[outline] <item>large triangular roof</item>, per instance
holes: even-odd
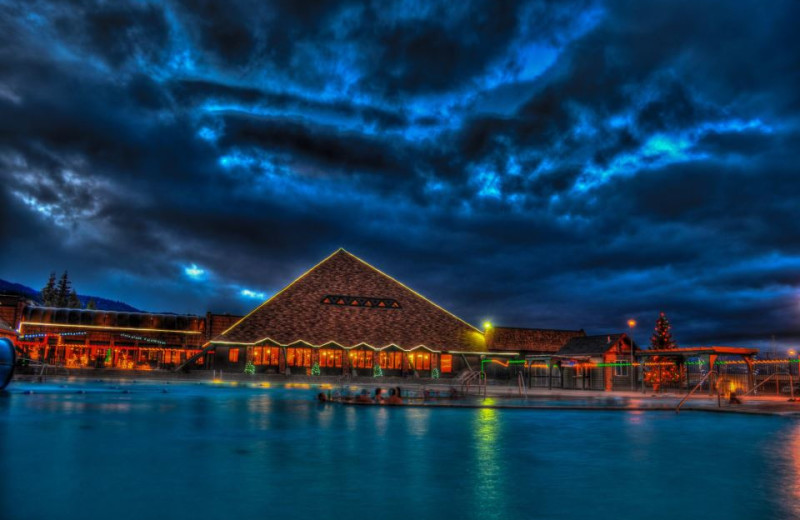
[[[484,349],[484,337],[482,332],[389,276],[343,249],[339,249],[266,301],[227,330],[212,340],[213,344],[242,344],[249,345],[267,343],[290,345],[299,342],[317,346],[333,343],[349,348],[362,344],[375,348],[382,348],[393,345],[406,349],[424,346],[434,350],[472,351]],[[329,296],[350,296],[345,305],[325,299]],[[359,303],[350,304],[352,299],[359,299]],[[388,302],[396,302],[396,309]],[[387,302],[380,307],[378,301]]]

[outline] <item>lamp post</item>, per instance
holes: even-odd
[[[633,331],[637,324],[636,319],[629,319],[627,322],[629,328],[630,350],[630,359],[631,381],[631,391],[635,391],[636,387],[636,375],[634,363],[635,358],[634,355],[634,344]]]
[[[795,402],[794,393],[794,384],[792,376],[792,357],[797,355],[797,351],[795,349],[791,349],[788,351],[789,359],[788,370],[789,377],[790,397],[789,402]],[[800,373],[800,369],[798,369],[799,374]]]

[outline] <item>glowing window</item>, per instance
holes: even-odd
[[[363,368],[367,369],[372,368],[374,363],[373,358],[374,354],[372,351],[360,350],[352,351],[349,353],[351,368]]]
[[[334,349],[320,349],[320,367],[331,367],[329,368],[337,367],[341,368],[342,364],[342,351]]]
[[[452,373],[452,355],[448,354],[442,354],[440,357],[440,373]]]
[[[261,347],[254,347],[253,350],[253,364],[256,365],[261,365],[262,363],[262,356],[263,348]]]
[[[430,370],[430,354],[426,352],[421,352],[419,353],[409,354],[409,362],[412,368],[416,370]]]
[[[311,348],[287,348],[287,364],[290,366],[300,366],[311,367]]]
[[[381,352],[379,355],[379,363],[382,369],[398,370],[402,369],[402,362],[403,352]]]
[[[237,348],[230,348],[229,353],[229,362],[232,363],[238,363],[239,355],[239,349]]]

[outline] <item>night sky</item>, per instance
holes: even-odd
[[[501,1],[332,3],[262,2],[0,2],[0,278],[41,288],[49,272],[68,269],[79,293],[118,299],[150,311],[244,313],[340,246],[379,267],[470,322],[529,327],[582,328],[593,334],[622,330],[628,317],[638,319],[637,341],[644,343],[659,310],[666,311],[680,345],[702,344],[791,345],[800,340],[800,3],[792,1],[505,2]]]

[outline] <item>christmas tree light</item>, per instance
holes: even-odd
[[[669,358],[658,356],[653,356],[653,362],[659,368],[647,371],[644,373],[644,381],[653,386],[654,391],[658,391],[663,384],[679,382],[681,379],[681,367],[674,363],[663,363],[660,361],[669,361]],[[650,350],[669,350],[676,349],[677,345],[673,339],[671,333],[671,325],[664,312],[661,312],[657,320],[653,335],[651,336],[650,345]]]

